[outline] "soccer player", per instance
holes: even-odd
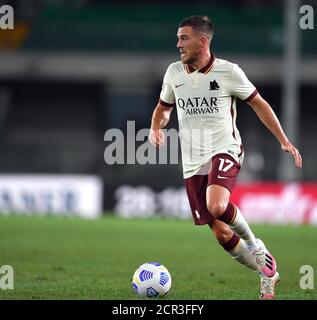
[[[270,130],[280,143],[282,150],[288,152],[294,157],[296,166],[300,168],[302,164],[301,156],[297,149],[289,142],[274,112],[270,106],[261,96],[238,65],[215,57],[210,50],[210,45],[213,35],[213,25],[207,16],[192,16],[185,19],[180,23],[177,34],[178,40],[177,44],[181,57],[181,61],[170,64],[165,74],[158,104],[153,112],[149,140],[153,145],[160,147],[164,145],[164,134],[162,130],[168,123],[172,110],[176,107],[178,117],[184,180],[193,218],[196,225],[209,225],[220,245],[235,259],[242,264],[254,270],[260,275],[261,283],[260,299],[274,299],[274,288],[279,279],[275,259],[269,252],[262,241],[256,238],[237,206],[230,202],[230,195],[236,183],[237,176],[240,170],[244,154],[239,132],[236,126],[236,97],[248,103],[266,127]]]

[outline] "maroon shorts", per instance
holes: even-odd
[[[207,208],[206,195],[206,191],[208,186],[213,184],[222,186],[227,188],[231,193],[235,185],[237,177],[241,167],[239,163],[234,160],[234,158],[227,154],[217,154],[212,159],[212,165],[210,170],[207,175],[195,175],[184,180],[189,201],[194,221],[196,225],[201,225],[211,223],[216,219],[209,212]]]

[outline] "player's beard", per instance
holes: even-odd
[[[195,52],[191,54],[191,55],[183,57],[181,56],[182,63],[185,64],[193,64],[197,61],[198,57],[198,52]]]

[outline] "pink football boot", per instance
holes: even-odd
[[[275,275],[276,271],[276,262],[274,258],[269,252],[266,248],[263,242],[259,239],[257,239],[257,247],[251,251],[251,254],[255,257],[258,268],[261,274],[265,277],[272,277]]]

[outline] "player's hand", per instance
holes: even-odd
[[[283,150],[290,153],[294,157],[295,161],[295,163],[296,167],[301,168],[302,166],[302,158],[299,152],[290,142],[285,142],[287,143],[281,144],[282,151]]]
[[[150,129],[149,139],[150,143],[156,147],[160,148],[164,146],[165,144],[165,137],[164,132],[160,129]]]

